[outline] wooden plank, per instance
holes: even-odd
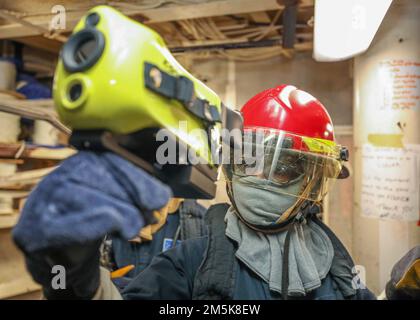
[[[271,22],[271,20],[267,12],[253,12],[255,13],[251,13],[251,17],[253,21],[257,23],[261,23],[270,24]]]
[[[28,191],[24,191],[6,190],[0,190],[0,198],[22,198],[27,197],[30,192]]]
[[[25,275],[21,278],[17,278],[5,283],[0,283],[0,299],[10,298],[15,296],[32,292],[41,290],[40,284],[35,283],[29,275]]]
[[[242,14],[263,11],[281,9],[283,6],[279,4],[277,0],[231,0],[229,1],[215,1],[204,3],[170,7],[141,12],[148,20],[145,21],[146,24],[152,24],[167,21],[171,21],[200,18],[216,16]]]
[[[20,294],[10,297],[6,298],[6,300],[42,300],[43,298],[43,296],[41,288],[38,290],[37,290]]]
[[[71,133],[71,130],[59,120],[57,113],[54,108],[53,101],[52,99],[26,100],[2,99],[0,102],[0,111],[17,115],[31,119],[38,120],[43,120],[48,122],[59,130],[68,135]]]
[[[77,150],[70,148],[43,148],[39,147],[30,152],[29,157],[32,159],[39,159],[58,160],[63,160],[77,153]]]
[[[2,18],[13,22],[24,27],[31,29],[38,34],[44,35],[45,37],[49,38],[53,38],[58,41],[63,43],[67,41],[67,37],[57,34],[51,34],[48,28],[46,28],[43,26],[34,24],[27,21],[23,19],[19,18],[14,15],[7,12],[3,10],[0,10],[0,17]]]
[[[26,145],[22,151],[22,144],[16,143],[10,144],[0,143],[0,158],[4,158],[8,159],[11,158],[34,159],[58,160],[63,160],[73,155],[78,151],[74,149],[66,147],[58,148],[53,148],[41,147],[30,145]]]
[[[0,213],[0,229],[9,229],[13,228],[16,224],[18,220],[19,215],[17,213],[13,213],[5,214]]]
[[[34,282],[28,273],[25,266],[23,255],[17,248],[12,240],[11,231],[6,229],[0,230],[0,299],[7,298],[33,291],[39,290],[40,286]]]
[[[15,189],[24,187],[28,186],[32,186],[37,183],[45,176],[52,172],[57,167],[48,167],[50,168],[45,168],[30,170],[19,172],[14,173],[13,175],[7,176],[0,176],[0,188],[5,189]]]
[[[30,36],[28,37],[24,37],[16,39],[17,41],[18,42],[26,45],[30,47],[41,49],[51,53],[57,54],[60,50],[62,46],[62,43],[54,40],[39,36]]]
[[[11,164],[15,164],[19,165],[24,163],[24,160],[20,159],[4,159],[0,158],[0,164],[3,163]]]
[[[241,14],[281,9],[285,5],[280,5],[277,0],[222,0],[218,1],[207,2],[198,4],[177,5],[145,10],[146,9],[135,9],[135,6],[131,5],[121,9],[123,13],[129,16],[140,16],[145,17],[144,24],[153,24],[171,21],[202,18],[206,17]],[[42,34],[33,28],[15,23],[6,25],[0,26],[0,39],[11,39]],[[66,13],[66,29],[60,31],[64,32],[72,30],[80,18],[84,15],[85,11],[71,12]],[[49,15],[41,18],[31,18],[26,20],[36,26],[47,29],[51,18]],[[312,0],[301,0],[298,7],[313,7],[314,1]],[[123,6],[123,4],[116,2],[110,2],[115,6]]]

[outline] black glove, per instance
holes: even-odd
[[[48,300],[59,299],[92,299],[98,288],[100,279],[99,260],[101,240],[80,245],[75,245],[54,249],[52,248],[34,252],[25,255],[26,264],[28,269],[35,281],[42,285],[44,295]]]

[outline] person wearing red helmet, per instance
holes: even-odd
[[[354,266],[345,248],[326,226],[316,216],[322,209],[322,201],[330,184],[335,178],[348,178],[349,172],[342,162],[349,160],[347,149],[337,144],[335,140],[332,121],[325,108],[318,100],[308,93],[289,85],[282,85],[261,92],[248,101],[241,110],[244,122],[244,136],[239,157],[236,150],[232,149],[230,163],[224,166],[224,171],[227,178],[227,189],[232,205],[227,212],[226,219],[227,224],[226,235],[238,245],[235,256],[264,281],[272,291],[281,294],[284,300],[290,297],[304,297],[320,287],[332,269],[337,268],[337,254],[347,256],[348,264],[340,272],[340,280],[332,273],[332,278],[341,285],[340,289],[345,297],[355,295],[356,291],[352,286]]]
[[[204,237],[186,240],[178,246],[156,256],[149,265],[119,293],[111,283],[105,270],[101,271],[101,284],[93,299],[255,299],[375,299],[374,295],[361,283],[355,271],[352,259],[338,239],[317,217],[330,180],[348,176],[348,170],[342,165],[348,156],[346,149],[335,142],[332,122],[327,112],[320,102],[309,94],[294,87],[283,85],[260,93],[246,103],[242,109],[244,128],[239,153],[232,147],[230,162],[223,164],[231,204],[217,204],[208,208],[207,217],[209,234]],[[247,150],[256,162],[249,161]]]
[[[241,110],[244,122],[244,136],[242,157],[237,158],[236,150],[232,150],[229,164],[224,166],[224,172],[228,179],[228,193],[234,205],[242,205],[243,200],[249,200],[248,196],[235,202],[234,191],[235,187],[244,183],[259,189],[282,194],[282,200],[287,200],[284,206],[277,207],[275,214],[282,213],[274,223],[269,225],[268,229],[280,230],[305,207],[316,205],[320,206],[323,198],[328,190],[329,185],[335,178],[348,178],[349,170],[344,166],[343,162],[348,160],[348,152],[346,148],[336,144],[332,121],[326,109],[318,100],[308,93],[289,85],[282,85],[262,92],[248,101]],[[235,208],[239,217],[247,225],[247,221],[241,218],[241,209]],[[251,159],[259,152],[254,163]],[[276,205],[279,206],[279,201],[276,197]],[[235,179],[239,183],[232,183]]]
[[[208,235],[186,240],[179,245],[155,256],[147,267],[140,273],[120,292],[112,282],[109,272],[98,265],[98,253],[79,247],[69,259],[75,260],[80,275],[72,274],[76,282],[75,288],[60,293],[49,285],[43,289],[48,299],[151,299],[225,299],[248,300],[287,299],[375,299],[374,295],[361,282],[356,273],[351,257],[336,236],[316,217],[321,211],[323,198],[331,180],[348,176],[348,170],[342,165],[348,156],[346,149],[335,142],[332,122],[327,112],[320,102],[309,94],[294,87],[284,85],[261,92],[250,100],[241,110],[244,122],[241,143],[229,145],[230,162],[223,164],[231,204],[217,204],[210,207],[207,212]],[[41,270],[34,275],[46,283],[51,277],[44,259],[28,259],[29,270]],[[93,270],[98,278],[92,279],[80,270]],[[62,248],[57,248],[53,258],[64,256]],[[75,225],[74,232],[83,225]]]

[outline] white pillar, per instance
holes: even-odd
[[[401,178],[409,172],[411,187],[417,184],[416,191],[408,195],[412,198],[419,197],[420,166],[420,41],[418,31],[420,27],[420,2],[416,0],[394,0],[369,50],[364,54],[355,58],[354,65],[354,101],[355,191],[355,206],[353,224],[353,253],[356,263],[365,267],[367,284],[376,294],[380,293],[388,280],[391,269],[395,262],[411,248],[420,243],[420,228],[417,224],[418,216],[409,218],[395,217],[382,218],[375,215],[381,212],[380,203],[387,200],[378,200],[376,207],[367,210],[366,201],[370,196],[366,190],[373,190],[374,197],[378,198],[385,187],[395,187],[395,184],[382,181],[377,185],[369,179],[375,176],[371,160],[362,157],[363,146],[372,146],[375,153],[382,147],[385,155],[395,150],[396,154],[410,146],[418,147],[418,164],[411,167],[407,165],[399,169],[382,169],[378,182],[393,170],[401,173]],[[366,217],[369,211],[372,216]]]

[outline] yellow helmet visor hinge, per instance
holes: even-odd
[[[173,76],[161,70],[156,66],[150,63],[144,62],[144,68],[145,86],[154,92],[168,98],[177,100],[181,103],[193,114],[203,120],[210,123],[221,122],[221,116],[216,106],[212,105],[206,100],[198,98],[195,94],[193,81],[184,76]]]

